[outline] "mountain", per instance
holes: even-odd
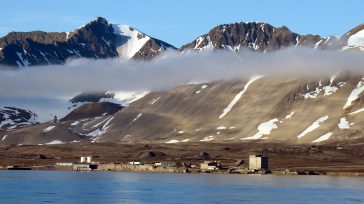
[[[114,58],[118,57],[125,60],[131,59],[146,60],[150,60],[162,52],[168,49],[176,49],[175,47],[161,40],[152,37],[132,27],[125,25],[112,24],[102,17],[99,17],[94,20],[72,32],[44,32],[40,31],[26,32],[12,32],[4,37],[0,38],[0,64],[23,67],[35,65],[62,64],[68,59],[81,57],[97,59],[102,58]],[[238,22],[240,23],[225,24],[219,25],[210,30],[207,34],[200,36],[190,43],[182,46],[179,50],[184,51],[190,49],[199,51],[213,49],[226,49],[236,52],[242,49],[248,49],[261,52],[267,52],[289,47],[309,47],[315,49],[346,50],[364,50],[364,46],[363,33],[364,25],[360,25],[340,37],[333,36],[325,37],[310,34],[306,35],[302,35],[292,32],[286,27],[275,27],[267,23],[259,22]]]
[[[238,51],[243,48],[246,48],[263,52],[270,51],[293,46],[304,46],[315,47],[313,46],[323,38],[317,35],[299,35],[290,31],[287,27],[282,27],[276,28],[267,23],[253,22],[245,23],[244,21],[239,23],[219,25],[212,29],[206,34],[199,37],[191,43],[182,46],[181,50],[190,49],[202,50],[209,49],[228,49],[234,51]]]
[[[256,76],[246,80],[220,81],[198,84],[188,84],[160,92],[120,93],[102,92],[82,93],[74,97],[69,101],[67,114],[62,115],[61,120],[38,124],[32,112],[13,108],[3,108],[1,118],[0,144],[44,144],[67,143],[84,141],[91,142],[154,143],[215,142],[269,142],[274,141],[297,144],[313,144],[327,142],[345,142],[363,138],[364,128],[364,76],[344,72],[314,79]],[[8,64],[31,65],[45,63],[63,63],[67,58],[79,56],[97,58],[119,57],[125,59],[150,59],[170,46],[127,26],[109,24],[105,19],[99,18],[71,33],[44,33],[40,32],[22,33],[13,33],[1,39],[2,53],[10,55],[2,60]],[[284,27],[276,28],[268,24],[251,22],[220,25],[180,49],[182,51],[189,49],[201,51],[206,50],[227,49],[236,52],[244,48],[260,52],[268,52],[288,47],[305,46],[314,49],[326,49],[344,51],[364,50],[364,25],[360,25],[340,37],[330,37],[324,38],[317,35],[299,35]],[[50,58],[51,51],[56,54]],[[11,49],[16,53],[11,56]]]
[[[159,54],[159,53],[168,49],[176,49],[175,47],[167,43],[157,39],[151,37],[141,32],[134,28],[130,27],[126,25],[113,25],[114,31],[116,35],[117,42],[116,46],[118,54],[118,56],[124,59],[130,59],[130,58],[147,60],[151,59]]]
[[[68,114],[62,119],[64,121],[82,119],[107,115],[116,113],[122,109],[122,105],[106,102],[93,102],[91,103],[86,103],[84,104],[72,111]]]
[[[26,126],[33,125],[38,123],[37,116],[35,113],[31,112],[31,111],[13,107],[4,107],[0,109],[0,129],[13,129]]]
[[[310,34],[306,35],[302,35],[292,32],[286,27],[275,27],[267,23],[259,22],[242,22],[238,23],[219,25],[210,30],[207,34],[200,36],[190,43],[189,43],[179,48],[183,51],[188,49],[199,50],[197,51],[208,50],[225,49],[237,52],[244,48],[249,49],[254,51],[267,52],[289,47],[307,47],[315,49],[320,49],[341,50],[346,46],[357,47],[358,42],[361,47],[363,40],[352,40],[356,37],[362,39],[364,35],[359,31],[363,30],[364,26],[360,25],[341,37],[332,36],[328,37],[322,37],[318,35],[314,35]],[[351,41],[347,39],[351,37]]]
[[[197,142],[211,143],[252,142],[280,142],[296,144],[312,144],[328,142],[347,142],[363,138],[364,128],[364,78],[346,73],[341,73],[323,78],[311,80],[300,78],[282,78],[258,76],[252,77],[248,80],[224,81],[217,81],[208,83],[183,85],[163,92],[153,92],[141,97],[128,106],[119,111],[102,114],[92,115],[93,108],[81,107],[77,111],[88,117],[66,117],[59,122],[53,122],[19,128],[7,133],[7,138],[1,142],[5,144],[44,144],[59,141],[66,143],[77,141],[108,142],[137,143],[174,143]]]
[[[364,51],[364,24],[362,24],[354,28],[345,34],[342,38],[342,45],[344,45],[343,50],[357,50]]]
[[[83,57],[84,58],[110,58],[119,57],[123,59],[128,59],[132,58],[139,59],[150,59],[167,49],[176,49],[171,45],[147,35],[129,26],[123,25],[110,24],[106,19],[99,17],[89,23],[71,32],[44,32],[40,31],[28,32],[12,32],[4,37],[0,38],[0,63],[13,66],[26,67],[34,65],[63,64],[67,59]]]

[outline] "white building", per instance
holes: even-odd
[[[140,165],[145,164],[141,161],[132,161],[130,162],[129,163],[129,164],[134,165]]]
[[[88,164],[92,163],[92,157],[90,156],[84,156],[80,157],[80,163],[88,163]]]
[[[216,170],[220,169],[220,164],[216,161],[204,161],[204,162],[200,164],[200,169],[205,170]]]
[[[263,170],[267,170],[268,168],[268,157],[260,155],[250,155],[249,158],[249,170],[256,171]]]

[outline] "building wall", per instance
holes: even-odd
[[[208,163],[201,163],[200,166],[201,169],[208,170]]]
[[[268,169],[268,157],[252,155],[250,155],[249,158],[249,170],[253,170]]]
[[[249,158],[249,170],[253,170],[257,169],[257,167],[256,156],[254,155],[250,155]]]
[[[214,170],[218,169],[218,167],[216,163],[214,162],[205,162],[200,164],[200,169],[205,170]]]
[[[90,165],[86,164],[74,164],[73,167],[74,170],[87,170],[87,171],[91,170]]]
[[[261,157],[261,168],[264,169],[268,169],[269,168],[268,157]]]
[[[183,169],[179,169],[175,167],[165,167],[159,166],[157,167],[151,164],[134,165],[130,164],[117,164],[109,163],[107,164],[99,164],[97,170],[106,171],[123,171],[130,172],[135,171],[137,172],[142,171],[148,172],[152,171],[157,172],[182,172]]]

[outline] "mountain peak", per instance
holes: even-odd
[[[109,25],[109,24],[108,20],[102,17],[96,17],[96,18],[92,20],[83,26],[82,27],[89,25],[98,24],[100,24]]]
[[[0,63],[15,66],[24,67],[36,65],[55,64],[62,64],[69,58],[110,58],[119,57],[123,59],[137,58],[138,59],[151,59],[159,53],[167,48],[175,49],[173,46],[160,40],[156,39],[141,32],[136,29],[126,25],[118,25],[110,24],[104,17],[98,17],[82,26],[72,32],[45,32],[41,31],[25,32],[13,32],[0,39]]]
[[[299,42],[297,38],[298,35],[296,33],[292,33],[287,27],[276,28],[271,25],[267,23],[261,22],[235,22],[237,23],[219,25],[210,30],[207,34],[201,36],[191,43],[184,46],[180,49],[193,49],[197,50],[212,49],[226,49],[234,51],[240,51],[241,48],[246,48],[262,52],[269,51],[285,47],[297,45]]]
[[[62,64],[69,58],[108,58],[119,57],[123,59],[141,59],[146,60],[151,59],[167,49],[176,49],[175,47],[158,39],[156,39],[134,28],[127,25],[112,24],[103,17],[98,17],[72,32],[45,32],[41,31],[25,32],[11,32],[7,36],[0,38],[0,63],[15,66],[25,67],[27,66],[51,64]],[[266,52],[289,47],[298,47],[303,46],[315,49],[350,50],[364,50],[364,23],[358,26],[339,38],[328,37],[324,38],[317,35],[302,35],[292,32],[287,26],[275,27],[265,22],[254,21],[252,22],[238,22],[227,24],[222,24],[214,27],[205,34],[198,37],[193,41],[181,47],[180,50],[191,49],[200,51],[222,49],[230,50],[234,52],[238,52],[242,49],[248,49],[261,52]]]

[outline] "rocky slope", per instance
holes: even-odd
[[[71,58],[109,58],[118,57],[122,59],[137,59],[148,60],[153,58],[162,52],[168,49],[176,49],[174,46],[145,34],[132,27],[125,25],[110,24],[106,19],[99,17],[89,23],[71,32],[52,32],[48,33],[40,31],[28,32],[12,32],[4,37],[0,38],[0,64],[24,67],[35,65],[60,64]],[[315,49],[348,50],[364,50],[364,35],[363,33],[364,25],[360,25],[340,37],[333,36],[325,37],[310,34],[306,35],[301,35],[291,31],[286,27],[275,27],[267,23],[257,22],[241,22],[239,23],[225,24],[219,25],[212,29],[206,34],[200,36],[193,41],[181,47],[180,50],[185,51],[189,49],[202,51],[203,50],[225,49],[237,52],[243,49],[248,49],[261,52],[266,52],[289,47],[309,47]]]
[[[204,84],[186,85],[162,92],[154,93],[145,92],[137,93],[114,93],[106,92],[81,94],[70,100],[69,114],[61,120],[36,125],[35,115],[29,111],[5,107],[0,113],[1,121],[1,144],[51,144],[77,142],[83,140],[95,142],[151,143],[220,142],[279,141],[294,143],[310,143],[362,139],[364,110],[363,103],[364,79],[360,76],[343,73],[324,78],[308,80],[299,78],[277,78],[257,76],[246,80],[234,81],[218,81]],[[110,24],[103,18],[97,19],[71,33],[45,33],[41,32],[21,33],[12,33],[0,40],[0,59],[2,63],[20,66],[53,63],[62,63],[70,57],[85,57],[96,58],[119,57],[125,59],[150,59],[171,46],[159,40],[150,37],[130,27]],[[300,35],[292,32],[286,27],[277,28],[265,23],[237,23],[218,26],[180,50],[192,49],[199,50],[229,49],[235,52],[245,48],[261,52],[267,52],[292,46],[307,46],[316,49],[353,50],[363,50],[364,43],[363,25],[358,26],[341,37],[331,37],[325,38],[315,35]]]
[[[31,111],[13,107],[4,107],[0,109],[0,129],[13,129],[26,126],[33,125],[38,123],[37,119],[37,115]]]
[[[267,23],[259,22],[242,22],[238,23],[219,25],[210,30],[207,34],[200,36],[193,41],[181,47],[182,51],[189,49],[201,51],[206,50],[227,49],[238,53],[242,49],[249,49],[254,51],[267,52],[289,47],[307,47],[315,49],[320,49],[341,50],[346,47],[362,47],[363,40],[358,40],[358,38],[362,39],[364,34],[360,33],[364,28],[363,24],[353,29],[341,37],[332,36],[328,37],[322,37],[318,35],[314,35],[310,34],[306,35],[302,35],[292,32],[286,27],[275,27]],[[351,36],[351,40],[347,40],[350,38]],[[356,40],[352,40],[355,38],[356,36]]]
[[[148,60],[153,58],[162,52],[168,49],[176,49],[174,46],[145,34],[132,27],[125,25],[110,24],[106,19],[99,17],[72,32],[52,32],[48,33],[40,31],[28,32],[12,32],[4,37],[0,38],[0,64],[24,67],[35,65],[60,64],[71,58],[107,58],[118,57],[122,59],[137,59]],[[332,36],[328,37],[322,37],[318,35],[302,35],[292,32],[286,27],[275,27],[267,23],[258,22],[236,23],[219,25],[212,29],[206,34],[200,36],[193,41],[181,47],[180,50],[185,51],[191,49],[200,51],[205,50],[225,49],[237,52],[243,49],[248,49],[261,52],[266,52],[289,47],[309,47],[315,49],[348,50],[364,50],[363,40],[364,36],[363,32],[364,25],[360,25],[354,28],[341,37]]]
[[[80,119],[72,118],[54,122],[22,128],[7,133],[7,138],[1,142],[4,144],[45,144],[53,141],[66,143],[83,140],[97,142],[147,143],[170,143],[201,142],[205,143],[224,142],[268,142],[277,141],[289,143],[307,143],[311,144],[336,141],[349,141],[363,137],[364,108],[363,104],[364,78],[343,73],[339,75],[313,80],[307,80],[299,78],[277,78],[257,76],[248,80],[236,81],[219,81],[203,84],[185,85],[163,92],[150,93],[117,112],[94,117]]]
[[[286,27],[282,27],[276,28],[267,23],[253,22],[246,23],[244,22],[239,22],[241,23],[227,24],[220,25],[212,29],[206,34],[199,37],[189,44],[182,46],[181,50],[190,49],[195,49],[199,50],[210,49],[229,49],[233,51],[238,51],[241,49],[246,48],[263,52],[294,46],[305,46],[314,47],[316,43],[323,39],[317,35],[300,35],[292,32]]]
[[[98,17],[98,18],[72,32],[52,32],[48,33],[40,31],[28,32],[12,32],[4,37],[0,38],[0,63],[13,66],[25,67],[35,65],[60,64],[64,63],[67,59],[80,57],[87,58],[106,58],[119,57],[123,59],[137,58],[140,59],[149,59],[155,56],[160,52],[170,48],[175,49],[172,45],[149,36],[131,27],[124,25],[111,24],[104,18]]]

